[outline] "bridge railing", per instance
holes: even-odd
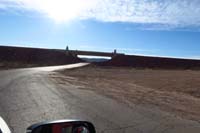
[[[104,52],[92,51],[88,51],[74,50],[68,50],[67,52],[72,54],[73,55],[77,56],[78,55],[84,55],[93,56],[97,56],[112,57],[118,55],[125,55],[123,53],[109,52]]]

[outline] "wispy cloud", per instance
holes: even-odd
[[[14,9],[17,10],[29,10],[39,12],[45,15],[58,21],[65,21],[71,19],[94,19],[99,21],[110,22],[124,22],[146,24],[159,24],[159,26],[166,25],[171,28],[178,27],[187,27],[191,26],[196,27],[194,26],[200,27],[200,0],[83,0],[38,0],[0,0],[0,8],[6,10]]]

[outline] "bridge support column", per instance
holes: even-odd
[[[72,53],[70,54],[74,57],[78,57],[79,56],[75,53]]]
[[[117,50],[115,48],[113,54],[111,58],[113,58],[117,56]]]
[[[69,52],[71,51],[67,51],[64,53],[68,56],[78,57],[79,56],[75,53]]]
[[[116,54],[112,54],[114,55],[110,58],[112,59],[116,57],[118,55]]]

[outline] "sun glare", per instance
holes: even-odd
[[[96,0],[77,0],[43,0],[39,2],[38,1],[41,10],[45,13],[51,18],[58,22],[67,21],[74,19],[79,16],[85,11],[86,11],[96,5]]]

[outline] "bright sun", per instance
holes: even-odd
[[[97,2],[97,0],[35,0],[35,7],[39,8],[39,10],[43,12],[48,15],[48,16],[56,21],[60,22],[64,21],[68,21],[77,17],[81,15],[81,14],[89,9],[93,8]]]

